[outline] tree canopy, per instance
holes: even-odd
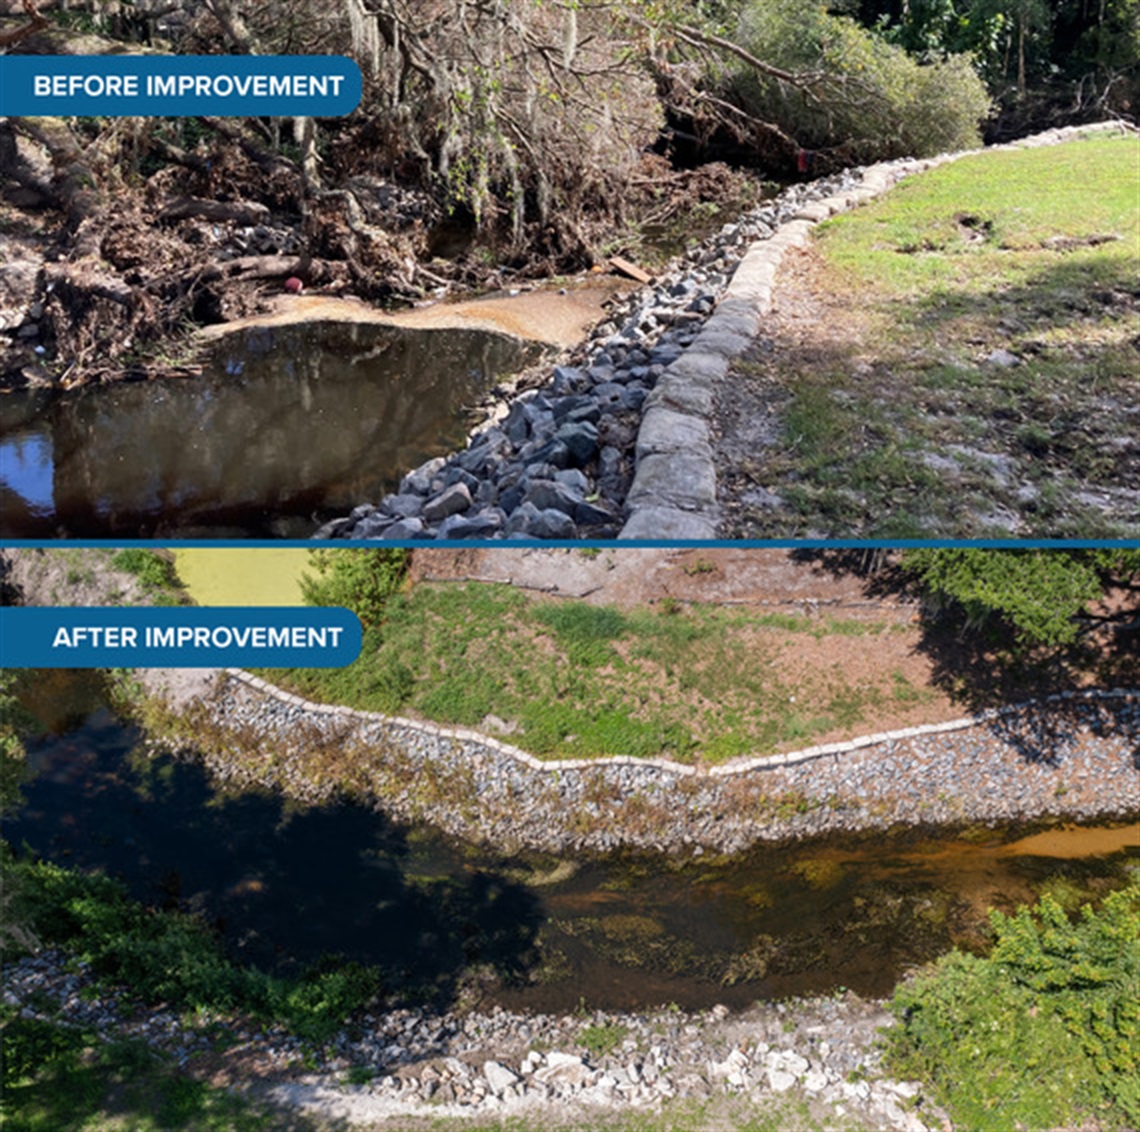
[[[660,209],[662,192],[677,190],[686,165],[726,159],[779,180],[824,173],[844,165],[974,144],[993,98],[1022,126],[1132,112],[1140,79],[1140,0],[1064,0],[838,0],[830,5],[779,0],[630,0],[333,0],[115,0],[9,0],[0,19],[0,49],[30,54],[187,53],[348,53],[358,59],[367,80],[359,109],[342,119],[215,118],[152,119],[0,118],[0,189],[23,210],[56,216],[64,254],[48,263],[38,250],[16,274],[23,311],[40,304],[39,342],[10,340],[0,367],[6,383],[67,383],[179,369],[160,347],[188,327],[227,320],[260,308],[259,286],[288,278],[373,300],[416,299],[441,286],[480,284],[502,271],[540,275],[586,268],[628,240]],[[463,252],[440,258],[436,236],[450,224],[467,234]]]
[[[1021,648],[1068,646],[1099,628],[1128,633],[1140,630],[1140,549],[1048,549],[998,550],[974,548],[910,549],[902,557],[902,568],[914,577],[935,608],[952,606],[964,615],[966,629],[996,630]]]

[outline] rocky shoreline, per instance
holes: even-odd
[[[960,720],[700,769],[655,759],[540,760],[485,734],[304,701],[243,672],[227,671],[214,691],[191,709],[196,737],[194,752],[224,785],[267,787],[311,804],[349,795],[373,804],[398,820],[425,821],[454,837],[510,849],[605,853],[625,849],[687,854],[743,852],[754,844],[899,827],[1001,823],[1049,818],[1106,819],[1140,814],[1140,771],[1134,756],[1140,733],[1140,693],[1128,689],[1066,693]]]
[[[978,151],[964,151],[922,160],[906,159],[846,170],[835,176],[792,187],[751,210],[681,256],[649,286],[635,292],[598,327],[568,365],[556,366],[548,384],[495,404],[489,424],[472,434],[465,451],[425,462],[403,478],[398,491],[323,525],[313,537],[410,541],[433,540],[711,539],[718,535],[717,476],[710,440],[715,392],[734,358],[748,348],[771,309],[775,271],[786,248],[804,245],[817,222],[881,195],[902,178]],[[1053,129],[997,148],[1050,146],[1096,130],[1122,128],[1118,122]]]
[[[675,265],[613,310],[568,365],[556,366],[549,384],[496,405],[490,424],[473,434],[465,451],[428,461],[404,477],[398,492],[323,525],[315,538],[409,540],[438,539],[606,539],[618,537],[626,521],[625,501],[636,471],[636,450],[643,409],[657,382],[696,339],[721,300],[739,264],[753,244],[770,238],[808,205],[859,188],[864,173],[858,169],[792,188],[751,210],[685,254]],[[909,165],[895,162],[900,176]]]
[[[893,1021],[882,1003],[865,1001],[847,992],[832,997],[757,1005],[737,1015],[720,1005],[696,1014],[668,1008],[635,1013],[598,1011],[572,1015],[522,1014],[502,1010],[458,1012],[405,1008],[365,1014],[318,1050],[281,1029],[239,1020],[219,1039],[207,1021],[137,1004],[127,993],[99,989],[88,967],[49,949],[6,966],[3,999],[22,1015],[92,1030],[105,1040],[141,1039],[191,1073],[205,1073],[277,1105],[352,1124],[370,1124],[416,1118],[531,1117],[556,1126],[590,1127],[599,1118],[629,1109],[656,1110],[663,1106],[714,1103],[746,1105],[752,1114],[778,1112],[783,1103],[803,1104],[818,1118],[843,1119],[869,1128],[917,1132],[945,1126],[945,1116],[924,1097],[919,1083],[893,1080],[883,1073],[877,1033]]]

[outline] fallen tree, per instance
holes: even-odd
[[[679,214],[697,200],[739,197],[741,182],[726,171],[679,173],[649,154],[667,118],[704,135],[724,129],[766,170],[794,177],[805,144],[796,123],[736,98],[727,79],[729,62],[832,113],[861,83],[814,56],[783,65],[699,20],[700,11],[580,0],[345,0],[321,7],[310,0],[186,0],[94,5],[75,0],[48,21],[29,0],[22,0],[20,26],[2,32],[25,53],[93,55],[129,52],[352,53],[367,76],[361,106],[344,119],[0,119],[0,150],[7,189],[19,188],[21,204],[59,213],[51,266],[3,319],[10,330],[3,380],[70,383],[178,371],[188,360],[171,346],[189,327],[251,314],[288,278],[377,302],[416,299],[442,287],[579,270],[614,252],[617,235]],[[433,233],[444,226],[464,233],[467,249],[443,261],[432,256]],[[839,145],[830,160],[844,162],[855,152]],[[82,31],[69,21],[87,9]]]

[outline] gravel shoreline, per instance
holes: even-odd
[[[756,843],[896,827],[1005,823],[1045,818],[1110,819],[1140,813],[1140,691],[1120,690],[1067,693],[961,720],[708,768],[693,768],[655,759],[539,760],[485,734],[307,702],[245,673],[228,671],[200,704],[210,737],[195,753],[224,784],[265,786],[306,802],[322,802],[350,794],[401,820],[424,821],[459,839],[557,853],[634,849],[686,854],[742,852]],[[328,751],[336,750],[334,771],[328,771]]]
[[[696,1014],[668,1008],[638,1012],[592,1012],[587,1015],[522,1014],[502,1010],[459,1012],[406,1008],[366,1014],[318,1049],[278,1028],[238,1021],[220,1040],[207,1026],[168,1009],[143,1007],[126,993],[97,990],[89,968],[52,949],[6,965],[2,1000],[25,1016],[95,1031],[105,1041],[139,1038],[189,1072],[205,1072],[263,1100],[324,1118],[371,1125],[417,1118],[528,1117],[555,1126],[591,1127],[597,1118],[625,1110],[657,1110],[666,1105],[733,1101],[757,1113],[786,1102],[806,1104],[816,1118],[846,1119],[870,1128],[917,1132],[944,1127],[944,1115],[924,1097],[919,1083],[893,1080],[882,1071],[877,1033],[893,1021],[881,1002],[865,1001],[852,994],[758,1005],[737,1015],[720,1005]]]

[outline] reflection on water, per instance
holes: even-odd
[[[318,323],[244,330],[221,339],[202,378],[86,388],[57,398],[40,392],[0,397],[0,537],[219,536],[308,537],[322,519],[395,489],[401,476],[426,458],[461,445],[467,429],[462,413],[501,375],[516,371],[535,357],[537,348],[500,334],[465,330],[412,330],[364,324]]]
[[[975,836],[849,838],[763,849],[733,859],[679,863],[645,855],[562,862],[542,855],[511,857],[449,843],[426,827],[402,827],[360,806],[302,808],[263,794],[220,795],[197,766],[138,754],[135,734],[102,708],[31,744],[32,780],[25,786],[26,805],[8,825],[7,837],[50,858],[123,877],[139,899],[197,909],[222,930],[236,956],[280,970],[334,953],[383,966],[388,988],[451,997],[463,973],[480,964],[501,976],[493,998],[510,1007],[563,1010],[579,1005],[631,1008],[669,1002],[693,1008],[848,987],[866,995],[886,994],[903,971],[956,944],[981,944],[986,906],[1032,901],[1045,888],[1088,900],[1122,881],[1128,865],[1140,865],[1140,825],[1047,831],[1044,842],[1018,831],[986,830]]]

